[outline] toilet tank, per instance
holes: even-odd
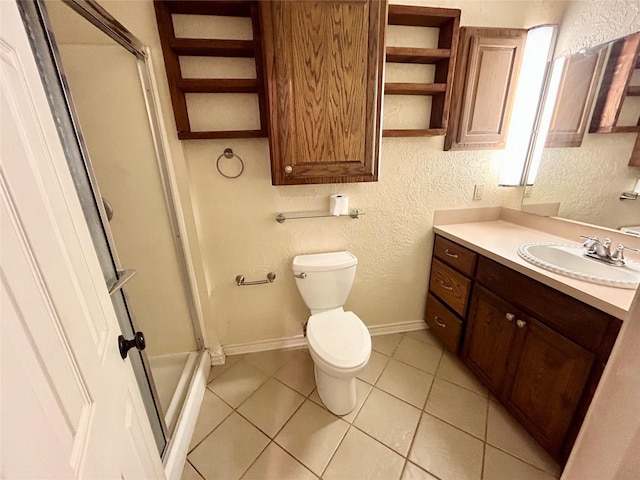
[[[313,311],[318,311],[336,308],[343,306],[350,292],[355,275],[357,259],[354,255],[346,251],[294,256],[292,267],[298,289],[308,308]]]

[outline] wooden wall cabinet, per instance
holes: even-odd
[[[508,127],[521,63],[527,31],[523,29],[461,27],[460,36],[451,104],[451,111],[445,141],[445,150],[466,150],[499,149],[505,147]]]
[[[268,125],[273,185],[377,181],[383,84],[384,48],[384,33],[387,11],[387,1],[361,0],[348,2],[334,1],[276,1],[260,2],[268,109]]]
[[[556,62],[563,62],[561,75],[546,140],[545,147],[579,147],[582,142],[601,75],[606,50],[601,48],[594,51],[589,51],[572,55],[568,57],[556,60]]]
[[[458,353],[463,361],[538,442],[559,462],[566,461],[588,408],[621,325],[619,320],[437,235],[428,295],[425,321],[447,348]],[[448,277],[442,277],[442,266],[446,262],[449,269],[468,280],[467,289],[461,289]],[[450,324],[463,336],[452,340]],[[460,306],[460,292],[466,292],[464,305]]]

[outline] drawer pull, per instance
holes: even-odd
[[[505,316],[508,321],[513,321],[515,319],[515,315],[511,313],[506,313],[506,315]]]
[[[453,291],[453,287],[448,285],[444,282],[440,280],[439,281],[439,282],[442,288],[448,291]]]
[[[434,315],[434,319],[436,324],[441,327],[444,328],[446,328],[446,324],[440,321],[440,318],[436,315]]]
[[[445,254],[450,257],[456,259],[460,258],[458,257],[460,256],[456,253],[453,253],[448,250],[450,249],[445,249]]]
[[[526,325],[526,321],[520,319],[516,321],[516,324],[518,328],[524,328]]]

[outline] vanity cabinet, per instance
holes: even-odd
[[[340,1],[277,1],[259,2],[263,37],[272,179],[273,185],[377,181],[384,65],[384,31],[387,15],[387,2],[374,0]]]
[[[442,237],[436,236],[425,320],[435,334],[449,350],[458,351],[462,360],[524,427],[553,457],[562,463],[568,457],[620,328],[621,321],[513,270]],[[462,308],[459,296],[463,290],[455,294],[456,288],[442,272],[443,265],[468,281],[466,302]],[[461,337],[451,340],[450,320],[454,318]],[[464,256],[468,263],[462,267]],[[449,257],[447,252],[460,258]]]
[[[425,321],[447,349],[454,353],[458,352],[461,338],[463,321],[467,311],[472,282],[471,277],[474,271],[477,255],[473,252],[442,237],[436,237],[425,314]]]
[[[526,38],[527,30],[522,29],[461,27],[451,104],[451,112],[445,139],[444,150],[465,150],[500,149],[505,147],[509,122]]]

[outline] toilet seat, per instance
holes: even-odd
[[[352,312],[346,312],[341,308],[310,316],[307,325],[307,337],[309,346],[324,362],[337,369],[352,369],[360,366],[367,362],[371,352],[371,339],[367,328],[357,315]]]

